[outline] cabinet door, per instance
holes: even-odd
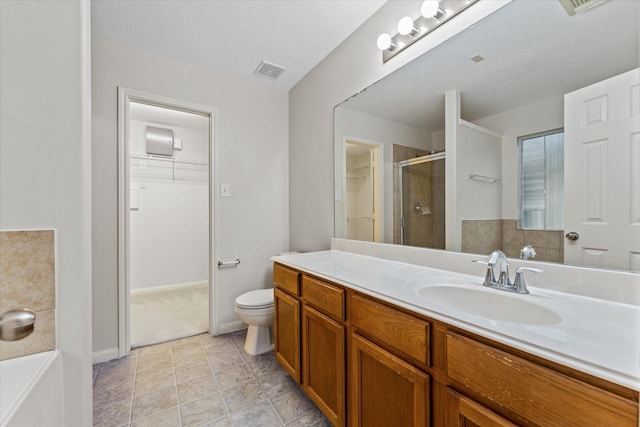
[[[416,426],[424,427],[429,425],[429,410],[430,406],[429,389],[429,379],[428,375],[383,349],[356,334],[351,334],[351,347],[350,370],[351,374],[350,418],[353,426],[379,427],[396,426]]]
[[[300,382],[300,301],[283,292],[276,288],[274,292],[274,350],[276,358],[280,363],[299,384]]]
[[[302,387],[334,426],[344,426],[345,419],[345,327],[327,316],[308,306],[304,305],[302,311],[302,336],[303,374]]]
[[[516,425],[507,420],[472,400],[465,397],[447,388],[447,396],[449,417],[448,426],[471,427],[515,427]]]

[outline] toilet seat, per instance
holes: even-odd
[[[274,303],[274,298],[273,289],[260,289],[245,293],[236,298],[235,303],[236,307],[249,310],[254,309],[261,309],[273,307]]]

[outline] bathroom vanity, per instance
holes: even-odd
[[[639,389],[638,307],[535,288],[527,295],[514,295],[481,286],[482,280],[478,277],[333,250],[274,258],[275,310],[275,354],[277,359],[335,426],[552,426],[638,426]],[[626,327],[625,331],[608,330],[617,322]]]

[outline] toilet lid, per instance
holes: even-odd
[[[266,307],[273,306],[274,302],[274,293],[273,289],[261,289],[248,292],[237,297],[235,302],[237,307],[250,308],[262,308]]]

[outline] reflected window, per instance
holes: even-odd
[[[562,230],[564,211],[563,207],[564,191],[564,131],[561,129],[518,138],[520,156],[521,188],[520,220],[522,229],[541,230]]]

